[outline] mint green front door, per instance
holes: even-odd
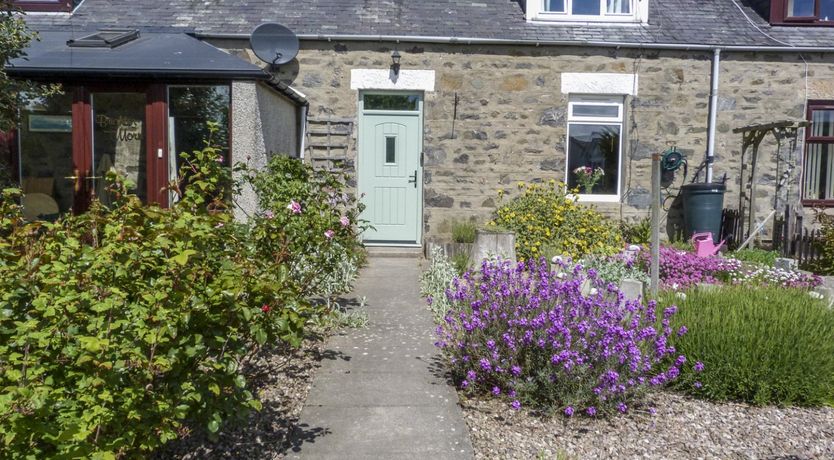
[[[373,228],[364,233],[364,240],[368,243],[419,244],[422,215],[422,174],[420,162],[420,154],[422,150],[422,97],[414,94],[362,94],[360,101],[361,120],[359,124],[358,159],[359,190],[363,195],[362,202],[367,206],[362,216]]]

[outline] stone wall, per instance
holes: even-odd
[[[660,51],[578,47],[486,46],[415,44],[399,44],[403,69],[424,69],[436,71],[436,91],[425,94],[425,234],[428,239],[447,239],[452,219],[469,218],[486,221],[496,205],[496,192],[500,187],[514,192],[517,181],[565,180],[566,113],[569,96],[561,93],[560,75],[564,72],[635,73],[639,75],[638,96],[627,99],[622,175],[623,186],[621,203],[602,203],[597,206],[612,217],[630,219],[648,215],[651,155],[675,145],[688,157],[690,178],[705,156],[712,52]],[[804,117],[806,98],[834,98],[834,55],[794,55],[739,53],[722,53],[717,131],[715,177],[729,176],[725,207],[738,207],[741,137],[731,130],[749,124]],[[366,42],[304,42],[296,61],[280,69],[278,76],[308,96],[311,116],[357,117],[357,93],[350,89],[350,70],[357,68],[387,69],[393,44]],[[762,145],[757,200],[760,216],[772,210],[776,178],[775,143],[770,135]],[[244,42],[223,40],[212,43],[259,63]],[[666,207],[671,206],[684,175],[681,171],[668,185]],[[674,209],[667,224],[670,235],[675,231]],[[796,199],[798,186],[794,183],[791,196]],[[797,182],[798,168],[793,169],[792,181]],[[799,149],[791,161],[798,163]]]

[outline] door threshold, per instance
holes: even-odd
[[[373,247],[388,248],[407,248],[411,249],[418,248],[422,248],[423,246],[422,244],[410,243],[404,243],[394,242],[390,243],[384,242],[363,242],[364,246],[369,248]]]

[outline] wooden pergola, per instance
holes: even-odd
[[[737,241],[749,241],[751,234],[755,232],[756,212],[755,204],[756,196],[756,176],[760,145],[769,132],[773,134],[777,142],[777,181],[773,212],[760,224],[761,228],[778,210],[778,197],[788,178],[794,165],[787,161],[786,171],[779,171],[781,164],[781,153],[783,141],[787,139],[792,147],[796,145],[799,129],[810,126],[810,122],[805,120],[785,120],[770,123],[756,124],[734,129],[733,133],[742,134],[741,166],[738,217],[739,219]]]

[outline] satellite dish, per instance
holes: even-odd
[[[299,42],[298,38],[291,30],[284,26],[276,23],[265,23],[256,27],[251,34],[250,42],[252,49],[257,57],[270,64],[276,66],[288,63],[293,60],[298,53],[299,49]]]

